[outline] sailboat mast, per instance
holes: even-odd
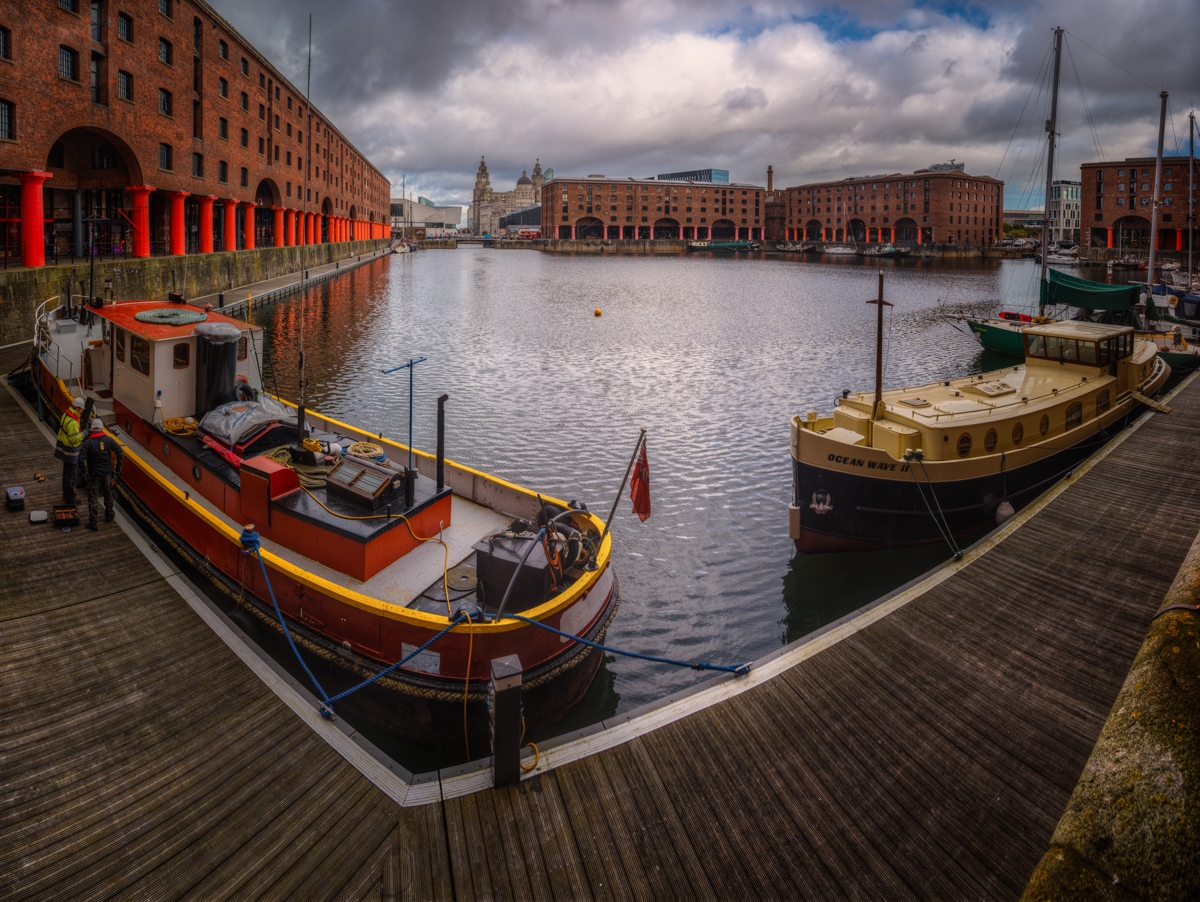
[[[1189,165],[1188,180],[1189,184],[1188,223],[1188,281],[1189,291],[1193,276],[1193,256],[1195,216],[1194,197],[1194,158],[1195,154],[1194,139],[1196,130],[1195,111],[1189,112]]]
[[[1151,295],[1154,279],[1155,253],[1157,240],[1159,211],[1161,196],[1162,164],[1165,130],[1165,118],[1168,96],[1168,92],[1164,91],[1160,93],[1161,100],[1156,162],[1156,171],[1152,202],[1150,243],[1147,273],[1147,295]]]
[[[1058,27],[1054,29],[1054,58],[1050,118],[1045,125],[1048,135],[1047,168],[1041,254],[1041,282],[1045,284],[1047,271],[1047,258],[1050,228],[1049,209],[1052,191],[1057,121],[1057,106],[1060,72],[1063,29]],[[1044,308],[1044,294],[1039,296],[1039,306]]]
[[[305,292],[301,291],[298,303],[298,343],[299,401],[297,411],[297,446],[301,446],[305,438],[305,429],[306,417],[305,412],[306,386],[304,352],[304,318],[303,303]],[[306,155],[304,174],[303,208],[307,219],[308,186],[308,171],[311,164],[312,129],[311,96],[311,64],[312,16],[310,12],[309,25],[307,74],[305,102],[307,118]]]

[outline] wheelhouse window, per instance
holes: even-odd
[[[178,343],[173,346],[173,369],[184,369],[188,367],[190,362],[190,346],[185,342]]]
[[[116,332],[115,354],[118,361],[125,362],[126,335],[125,330],[118,328]]]
[[[144,375],[149,376],[150,372],[150,344],[148,340],[135,335],[131,335],[130,352],[130,363],[133,369]]]

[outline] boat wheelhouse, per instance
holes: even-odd
[[[213,588],[235,620],[264,644],[286,647],[283,623],[330,696],[375,676],[371,689],[350,695],[336,707],[428,744],[488,748],[487,688],[493,659],[515,654],[521,665],[526,717],[531,730],[562,717],[581,701],[601,664],[600,653],[570,637],[600,642],[619,605],[618,581],[610,565],[611,541],[603,522],[583,506],[546,497],[432,454],[308,410],[299,430],[297,407],[263,391],[263,328],[212,310],[158,302],[130,302],[72,309],[45,304],[38,314],[33,374],[42,404],[56,420],[75,395],[86,394],[126,454],[118,491],[123,504],[157,540]],[[258,533],[263,565],[246,552],[243,530]],[[388,669],[419,650],[403,667]]]
[[[1171,370],[1150,342],[1138,339],[1130,327],[1071,321],[1023,325],[1024,363],[988,373],[924,385],[878,392],[843,393],[830,417],[819,417],[815,410],[791,421],[793,496],[790,506],[790,534],[800,552],[864,550],[917,544],[975,535],[1027,504],[1105,442],[1111,430],[1119,428],[1164,384]]]

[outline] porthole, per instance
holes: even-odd
[[[202,477],[202,473],[201,469],[198,464],[194,464],[192,468],[192,474],[194,478],[198,482],[200,482]]]
[[[1012,441],[1014,445],[1019,445],[1023,439],[1023,425],[1019,422],[1013,426],[1012,433]]]
[[[1107,411],[1110,406],[1110,394],[1108,390],[1105,390],[1098,394],[1096,401],[1096,413],[1099,415]]]
[[[998,435],[996,429],[989,429],[985,436],[985,449],[988,453],[992,453],[996,448],[998,441]]]
[[[126,417],[125,424],[125,431],[127,434],[131,434],[131,424],[130,420]]]
[[[1040,435],[1045,436],[1049,429],[1049,420],[1048,415],[1042,415],[1039,426]]]
[[[960,457],[965,457],[969,455],[972,445],[972,439],[970,433],[963,433],[959,438],[957,442],[957,452]]]
[[[164,441],[162,448],[163,457],[165,458],[169,456],[170,449],[168,443]]]

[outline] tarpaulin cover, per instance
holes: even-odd
[[[1048,281],[1041,284],[1041,305],[1055,304],[1094,310],[1120,311],[1132,308],[1137,302],[1140,290],[1145,286],[1137,285],[1112,285],[1079,278],[1051,268],[1047,273]]]
[[[217,406],[201,419],[200,428],[203,432],[214,437],[231,449],[245,437],[272,423],[296,425],[297,419],[296,409],[285,406],[262,394],[258,401],[236,401]]]

